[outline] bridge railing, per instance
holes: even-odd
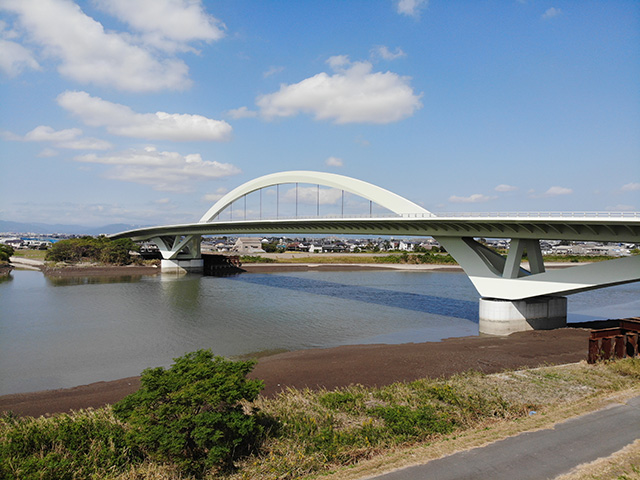
[[[508,218],[525,219],[569,219],[573,218],[584,219],[619,219],[640,218],[640,212],[437,212],[439,213],[381,214],[362,214],[358,215],[350,214],[338,215],[338,214],[319,216],[300,215],[298,216],[285,216],[285,215],[256,218],[245,218],[241,215],[237,218],[222,219],[217,217],[211,221],[211,223],[235,221],[250,221],[295,220],[326,219],[355,219],[378,218],[457,218],[464,219],[473,218],[504,219]]]

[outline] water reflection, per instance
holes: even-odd
[[[0,283],[8,282],[13,281],[13,277],[11,273],[7,274],[9,275],[0,275]]]
[[[463,319],[478,323],[478,310],[477,302],[459,299],[391,290],[359,285],[349,285],[322,280],[293,276],[266,274],[251,274],[228,277],[234,280],[266,286],[352,300],[415,311]]]
[[[139,282],[143,276],[139,275],[124,275],[122,276],[72,276],[66,277],[46,276],[47,284],[51,286],[57,286],[55,287],[66,286],[90,285],[105,284],[130,283]]]

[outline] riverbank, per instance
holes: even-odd
[[[367,386],[382,386],[401,381],[446,377],[470,370],[492,373],[516,369],[577,362],[587,358],[589,330],[581,328],[567,328],[555,330],[519,332],[506,337],[467,337],[446,339],[440,342],[412,343],[397,345],[359,345],[286,352],[260,358],[250,377],[264,380],[265,388],[261,394],[270,398],[288,387],[317,389],[322,388],[330,389],[356,384]],[[139,388],[139,376],[106,382],[99,382],[72,388],[0,396],[0,411],[12,411],[19,415],[37,416],[91,407],[95,408],[118,401]]]
[[[10,257],[11,264],[17,268],[31,270],[40,270],[46,275],[51,277],[106,276],[148,275],[154,275],[160,273],[159,265],[137,265],[136,264],[120,266],[121,265],[99,265],[86,263],[82,264],[58,266],[49,266],[42,260],[17,256]]]
[[[370,260],[380,257],[384,257],[390,255],[385,253],[369,254],[352,254],[310,255],[304,252],[288,252],[282,253],[261,254],[261,257],[276,261],[272,263],[243,263],[242,270],[249,273],[291,272],[314,271],[357,271],[396,270],[422,272],[430,271],[437,272],[463,272],[462,268],[456,264],[377,263]],[[55,277],[99,276],[152,275],[160,273],[159,265],[138,265],[134,264],[125,266],[109,265],[99,265],[88,263],[57,266],[49,266],[43,260],[13,255],[10,259],[12,265],[20,269],[41,270],[45,275]],[[590,263],[560,262],[547,262],[544,267],[551,269],[565,268]],[[521,267],[528,269],[529,265],[524,261]]]

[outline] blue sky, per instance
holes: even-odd
[[[550,211],[640,211],[640,4],[636,1],[550,1],[536,0],[470,1],[366,0],[361,1],[35,0],[0,0],[0,219],[99,226],[111,223],[164,224],[196,221],[222,194],[255,177],[284,170],[319,170],[355,177],[391,190],[435,212]],[[339,197],[328,195],[322,201],[337,202]]]

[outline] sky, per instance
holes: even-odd
[[[0,0],[0,220],[99,226],[115,223],[148,225],[196,222],[221,195],[258,176],[289,170],[315,170],[354,177],[395,192],[433,212],[640,211],[640,3],[636,0],[587,1],[537,0],[334,0],[310,1],[224,0]],[[340,197],[323,191],[322,204],[335,207]]]

